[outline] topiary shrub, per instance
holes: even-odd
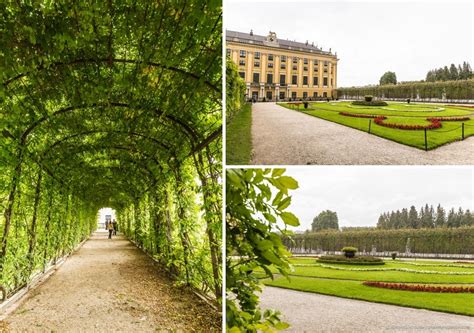
[[[345,247],[340,250],[344,253],[344,256],[348,258],[353,258],[358,250],[357,248],[353,247]]]
[[[396,252],[392,252],[391,254],[392,260],[395,260],[397,256],[397,253]]]
[[[383,265],[386,263],[381,259],[376,257],[370,256],[359,256],[351,258],[348,258],[343,255],[325,255],[327,256],[322,256],[316,261],[319,263],[340,264],[363,265]]]
[[[373,96],[371,95],[366,95],[365,94],[364,99],[366,102],[371,102],[373,100]]]

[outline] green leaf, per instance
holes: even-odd
[[[280,215],[281,218],[285,224],[292,226],[299,226],[299,220],[293,213],[289,212],[282,212]]]
[[[287,169],[281,168],[276,168],[274,169],[273,169],[272,173],[272,177],[277,177],[282,175],[286,170]]]
[[[298,182],[294,179],[291,177],[287,176],[283,176],[278,178],[278,181],[287,188],[290,189],[297,189],[298,187]]]
[[[290,196],[281,201],[277,207],[277,209],[281,211],[287,208],[291,203],[291,198]]]

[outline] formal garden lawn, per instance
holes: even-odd
[[[423,129],[411,130],[386,127],[376,124],[372,118],[361,118],[365,116],[386,116],[384,123],[389,124],[412,125],[420,125],[425,126],[431,123],[427,118],[434,117],[468,117],[470,120],[454,121],[441,121],[441,128],[427,130],[426,149],[433,149],[450,142],[462,140],[462,126],[464,122],[464,138],[474,135],[474,108],[458,106],[423,104],[390,103],[386,106],[361,106],[351,105],[351,102],[310,102],[306,110],[303,103],[278,103],[283,107],[300,111],[313,116],[367,132],[378,136],[400,143],[425,150],[425,134]],[[350,116],[341,114],[341,112],[352,115]],[[362,116],[357,118],[354,114]]]
[[[372,266],[364,265],[330,264],[318,263],[315,258],[292,258],[293,270],[290,274],[290,280],[275,274],[274,280],[268,279],[263,280],[266,285],[303,291],[389,304],[474,316],[474,293],[463,292],[459,293],[449,293],[397,290],[367,286],[362,283],[366,281],[391,282],[429,286],[456,287],[474,287],[474,265],[440,261],[417,261],[385,260],[385,264]]]

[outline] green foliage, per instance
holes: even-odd
[[[364,95],[364,100],[367,102],[371,102],[373,100],[373,96],[371,95],[366,95],[365,97]]]
[[[226,64],[226,111],[227,121],[231,122],[234,117],[241,109],[245,103],[245,92],[246,88],[244,80],[239,76],[237,66],[231,59],[227,59]]]
[[[286,226],[299,226],[298,217],[286,210],[292,202],[288,192],[299,187],[297,181],[290,177],[284,175],[285,169],[228,169],[226,175],[226,248],[227,252],[226,263],[226,294],[227,328],[229,332],[245,332],[270,331],[286,328],[286,324],[280,322],[278,313],[270,311],[261,311],[258,305],[258,293],[261,289],[261,285],[257,275],[252,273],[256,270],[262,271],[266,277],[273,278],[273,273],[270,267],[286,277],[290,270],[286,248],[281,241],[279,233],[287,237],[291,236]]]
[[[426,81],[429,82],[443,81],[454,80],[465,80],[473,78],[473,73],[470,65],[468,62],[464,61],[462,65],[455,66],[457,65],[451,64],[448,70],[447,66],[432,70],[429,71],[426,76]]]
[[[289,239],[283,236],[283,242],[291,251],[296,253],[302,249],[306,252],[313,250],[333,251],[337,251],[347,244],[352,244],[363,252],[370,252],[374,246],[378,252],[389,252],[396,251],[400,253],[405,253],[408,244],[412,253],[430,253],[453,254],[474,254],[474,227],[460,227],[455,228],[415,229],[379,230],[343,231],[344,232],[330,231],[324,231],[313,233],[298,234]]]
[[[430,100],[431,99],[442,99],[445,94],[447,100],[470,99],[474,99],[474,79],[464,79],[464,80],[437,82],[417,82],[403,83],[395,85],[366,86],[364,87],[352,87],[338,88],[337,93],[339,98],[348,99],[359,99],[365,95],[372,95],[378,98],[383,99],[394,98],[403,99],[412,98],[410,99],[418,98]]]
[[[338,221],[337,213],[329,210],[327,210],[320,213],[313,219],[312,226],[312,231],[314,232],[322,230],[335,229],[337,230],[339,228]]]
[[[384,229],[417,228],[438,228],[451,227],[474,226],[474,216],[468,208],[465,212],[460,206],[457,211],[453,208],[450,209],[448,216],[446,216],[446,210],[439,204],[435,210],[433,206],[426,205],[421,207],[419,212],[419,214],[414,206],[411,206],[409,211],[405,208],[395,211],[382,213],[379,218],[377,224],[377,228]]]
[[[341,252],[352,252],[354,253],[358,251],[358,249],[354,247],[346,246],[347,247],[343,247],[341,250]]]
[[[3,212],[0,222],[0,283],[12,292],[23,285],[46,264],[69,252],[96,227],[96,211],[103,206],[116,209],[123,232],[141,248],[160,259],[179,282],[221,298],[221,188],[221,129],[222,26],[220,2],[192,3],[145,1],[46,1],[3,3],[0,7],[0,81],[0,126],[3,134],[0,138],[0,202]]]
[[[233,116],[232,121],[226,123],[226,163],[229,165],[250,165],[252,145],[251,129],[252,115],[252,104],[247,103]]]
[[[386,263],[381,259],[376,257],[370,256],[360,256],[349,258],[345,256],[341,255],[328,255],[322,256],[316,262],[326,263],[341,264],[364,265],[383,265]],[[354,254],[357,251],[353,251]]]
[[[384,101],[376,100],[378,101],[372,100],[368,101],[366,100],[362,101],[356,100],[358,101],[354,101],[350,104],[354,105],[371,106],[387,106],[388,104]]]
[[[397,83],[396,73],[389,71],[383,74],[379,81],[380,85],[384,85],[391,84],[396,85]]]

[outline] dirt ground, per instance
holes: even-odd
[[[159,266],[120,235],[109,241],[105,233],[97,232],[45,282],[30,292],[26,300],[9,316],[0,325],[0,331],[13,332],[169,332],[221,332],[221,315],[187,289],[176,287]]]

